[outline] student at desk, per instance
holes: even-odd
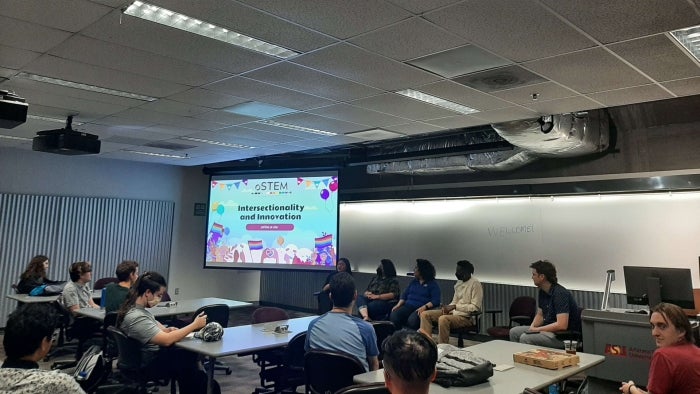
[[[29,294],[33,291],[41,293],[35,295],[48,295],[61,293],[66,283],[65,281],[54,281],[47,278],[47,273],[49,266],[49,257],[42,255],[35,255],[30,261],[25,271],[21,274],[19,283],[17,285],[17,292],[20,294]],[[43,287],[39,290],[35,290],[39,287]]]
[[[653,355],[650,368],[648,386],[649,393],[654,394],[687,393],[700,393],[700,349],[695,345],[690,322],[681,308],[673,304],[661,303],[651,309],[650,323],[657,348]],[[647,393],[635,385],[634,381],[622,382],[619,390],[624,394],[640,394]]]
[[[139,274],[138,271],[139,264],[135,261],[125,260],[118,265],[115,272],[119,283],[110,283],[105,287],[104,296],[105,297],[104,304],[106,313],[117,311],[127,297],[131,287],[137,279]]]
[[[171,346],[181,340],[194,331],[199,330],[207,324],[207,316],[203,313],[195,317],[191,323],[183,328],[165,327],[145,308],[157,305],[166,289],[166,282],[162,275],[155,272],[146,272],[137,279],[129,293],[129,297],[119,310],[116,326],[122,330],[125,335],[141,343],[142,347],[141,351],[142,357],[140,366],[148,376],[155,379],[164,378],[177,378],[180,393],[185,394],[191,393],[195,394],[203,392],[202,388],[206,386],[206,375],[199,368],[197,354]],[[218,384],[214,383],[216,393]]]

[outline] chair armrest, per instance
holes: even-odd
[[[554,332],[555,337],[560,340],[580,340],[581,336],[581,332],[575,331],[566,330],[564,331],[560,331]]]
[[[503,312],[502,310],[490,309],[488,309],[484,311],[484,313],[491,314],[492,322],[492,327],[495,327],[496,325],[496,314],[499,314]]]
[[[316,292],[315,293],[314,291],[313,296],[316,297],[322,292],[318,291]]]
[[[532,323],[533,319],[529,316],[512,316],[510,319],[511,322],[516,322],[521,325],[528,325]]]

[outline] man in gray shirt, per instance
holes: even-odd
[[[71,336],[78,339],[78,347],[76,353],[76,360],[82,356],[84,342],[95,334],[101,330],[101,323],[97,320],[85,317],[81,317],[76,315],[77,310],[83,308],[100,308],[92,299],[92,291],[88,283],[92,280],[92,271],[90,262],[83,261],[74,263],[71,266],[69,272],[71,280],[64,288],[60,301],[64,307],[72,313],[75,318],[72,325],[69,330]]]

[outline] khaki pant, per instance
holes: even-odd
[[[421,330],[427,333],[432,333],[434,325],[437,322],[439,335],[438,343],[449,343],[450,330],[473,325],[472,319],[469,317],[449,314],[447,315],[443,315],[441,310],[429,310],[425,311],[420,314],[420,326]]]

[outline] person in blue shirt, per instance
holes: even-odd
[[[405,326],[416,330],[420,325],[420,314],[425,311],[439,306],[441,298],[441,291],[435,279],[436,272],[434,266],[428,260],[422,259],[417,259],[414,269],[414,279],[404,291],[397,305],[393,307],[390,317],[390,321],[395,325],[397,330]]]

